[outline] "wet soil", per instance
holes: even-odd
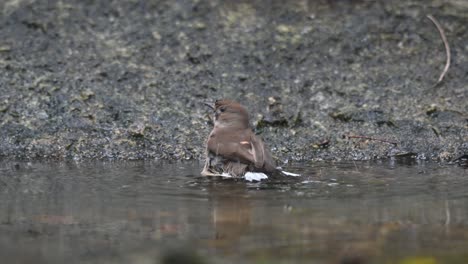
[[[163,1],[4,0],[0,5],[0,157],[17,159],[73,159],[78,160],[101,159],[198,159],[203,157],[205,139],[211,128],[208,109],[201,102],[222,98],[228,98],[240,101],[249,109],[253,125],[273,150],[275,156],[282,162],[294,160],[361,160],[405,156],[425,160],[452,161],[468,155],[468,25],[468,4],[462,0],[440,1],[237,1],[195,0]],[[445,50],[437,29],[425,15],[432,14],[443,26],[452,51],[452,64],[444,81],[439,86],[434,86],[445,64]]]

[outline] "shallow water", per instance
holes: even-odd
[[[0,162],[0,257],[3,263],[162,263],[189,263],[185,258],[197,263],[396,263],[404,264],[443,263],[468,263],[468,171],[463,167],[400,161],[298,164],[288,167],[288,171],[301,173],[303,177],[279,179],[258,183],[200,177],[201,163],[137,162],[50,163],[30,163]]]

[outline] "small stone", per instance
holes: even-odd
[[[85,90],[80,93],[80,95],[82,100],[85,101],[86,101],[92,98],[95,94],[92,90],[88,89]]]
[[[162,38],[160,34],[158,33],[160,32],[154,31],[152,33],[153,38],[158,41],[160,41]]]
[[[206,28],[206,24],[202,22],[195,22],[193,26],[194,26],[195,29],[202,30]]]
[[[0,52],[7,52],[11,51],[11,46],[7,45],[0,45]]]
[[[277,31],[281,33],[288,33],[292,31],[292,27],[282,24],[280,26],[279,24],[276,28]]]
[[[249,77],[249,75],[247,74],[241,73],[240,73],[236,74],[236,75],[238,79],[238,80],[242,82],[247,80]]]
[[[4,113],[8,111],[7,110],[9,109],[9,104],[5,103],[4,104],[0,104],[0,113]]]
[[[37,114],[37,118],[44,120],[49,118],[49,115],[43,110],[39,111]]]

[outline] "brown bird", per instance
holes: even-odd
[[[214,107],[210,106],[214,111],[214,127],[209,135],[206,143],[207,155],[205,165],[201,174],[204,176],[213,176],[228,175],[234,177],[242,177],[247,172],[256,172],[271,173],[277,171],[275,164],[269,149],[265,145],[260,137],[256,136],[252,130],[249,123],[249,116],[246,108],[236,102],[225,99],[215,101]]]

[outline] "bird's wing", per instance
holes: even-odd
[[[272,172],[276,170],[276,166],[269,148],[266,146],[260,137],[255,136],[255,134],[252,134],[251,139],[252,153],[254,157],[255,162],[255,166],[264,170],[268,172]]]
[[[210,136],[207,142],[207,147],[208,151],[216,155],[222,156],[223,158],[228,159],[234,161],[239,161],[246,164],[255,164],[256,162],[253,154],[252,153],[250,139],[245,137],[244,135],[232,135],[228,137],[224,137],[220,138],[219,135]]]
[[[250,140],[251,151],[250,149],[250,151],[253,157],[254,163],[256,168],[262,168],[265,162],[265,147],[263,141],[258,137],[256,137],[253,133]]]

